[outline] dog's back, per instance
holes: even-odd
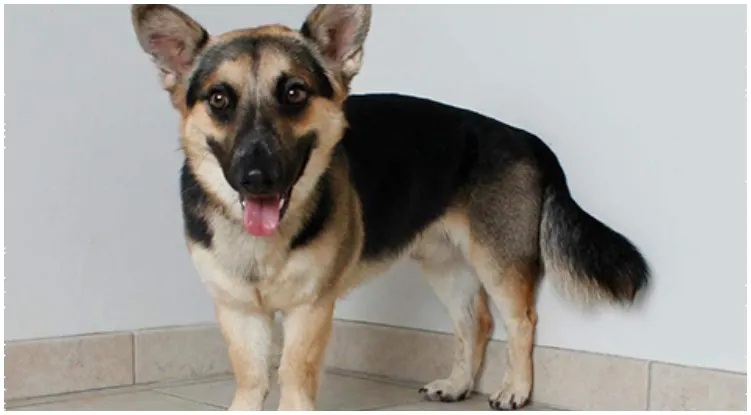
[[[533,238],[541,260],[552,270],[580,281],[566,280],[566,286],[587,297],[602,297],[629,301],[647,281],[648,269],[644,259],[629,241],[581,209],[570,195],[564,172],[555,155],[545,143],[533,134],[475,112],[423,98],[394,94],[351,95],[344,105],[349,127],[340,145],[349,161],[351,177],[361,200],[365,232],[363,259],[368,260],[399,253],[434,221],[451,210],[464,211],[470,218],[469,224],[488,229],[476,229],[479,234],[490,232],[494,243],[507,245],[520,235],[506,235],[499,239],[497,227],[504,227],[506,222],[520,220],[512,215],[520,206],[509,206],[509,199],[518,198],[530,212],[525,213],[534,223],[528,226],[539,230],[524,238]],[[575,289],[582,283],[587,289]]]
[[[472,112],[426,99],[396,94],[351,95],[344,105],[349,127],[341,143],[349,162],[352,179],[361,199],[366,235],[363,254],[366,259],[395,253],[403,248],[424,228],[451,208],[463,205],[475,185],[490,178],[495,172],[525,157],[530,157],[528,145],[509,129],[499,122]]]

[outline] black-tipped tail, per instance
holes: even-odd
[[[538,150],[538,160],[542,163],[546,178],[546,184],[540,229],[540,244],[542,257],[546,270],[565,280],[564,285],[567,290],[593,298],[614,300],[618,302],[631,303],[639,292],[646,287],[650,276],[649,266],[639,250],[626,238],[586,212],[573,200],[569,191],[564,173],[557,159],[550,149],[541,142],[543,147]]]

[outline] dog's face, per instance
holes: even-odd
[[[159,5],[137,5],[132,8],[133,25],[142,48],[152,56],[160,72],[163,85],[170,95],[173,105],[181,113],[181,136],[183,148],[188,158],[218,164],[228,185],[236,192],[235,203],[241,204],[245,230],[257,235],[268,235],[276,229],[286,210],[292,190],[310,162],[325,164],[333,147],[341,137],[345,124],[341,106],[348,92],[350,81],[359,71],[363,54],[363,44],[369,28],[371,9],[366,5],[320,5],[312,11],[299,31],[276,25],[234,31],[212,36],[195,21],[174,7]]]

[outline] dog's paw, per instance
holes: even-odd
[[[489,397],[489,404],[492,409],[499,410],[513,410],[520,409],[528,403],[531,390],[531,385],[524,384],[523,382],[511,382],[504,381],[500,390]]]
[[[428,399],[434,401],[453,402],[465,400],[469,397],[471,393],[472,385],[465,382],[459,382],[449,378],[434,381],[426,385],[418,390]]]

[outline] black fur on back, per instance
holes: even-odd
[[[349,128],[340,143],[349,161],[350,174],[362,204],[365,238],[362,256],[367,259],[398,253],[424,228],[443,214],[453,199],[470,181],[470,173],[477,160],[477,136],[465,133],[465,126],[471,125],[475,114],[428,100],[391,94],[350,95],[344,106]]]
[[[542,172],[544,201],[540,222],[540,243],[542,258],[547,268],[565,273],[585,287],[594,289],[618,301],[630,301],[648,281],[649,270],[644,258],[630,241],[581,209],[569,193],[564,172],[555,155],[544,142],[532,134],[477,113],[426,99],[395,94],[351,95],[345,103],[345,113],[350,126],[340,144],[349,160],[351,178],[362,202],[365,239],[362,255],[366,259],[398,253],[427,226],[442,215],[451,204],[479,185],[490,185],[509,167],[520,161],[532,161]]]

